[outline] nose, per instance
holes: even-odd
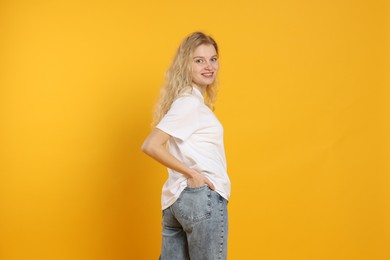
[[[212,68],[212,65],[210,61],[207,61],[206,66],[205,68],[209,70],[213,69]]]

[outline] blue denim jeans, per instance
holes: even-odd
[[[163,211],[162,229],[162,249],[160,257],[161,260],[208,260],[227,259],[228,216],[227,209],[227,201],[220,195],[206,186],[194,188],[185,188],[175,203]]]

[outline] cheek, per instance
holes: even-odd
[[[192,74],[194,75],[198,74],[201,70],[200,66],[198,66],[194,65],[192,68]]]
[[[193,76],[196,75],[197,71],[196,67],[194,65],[192,68],[192,74]]]

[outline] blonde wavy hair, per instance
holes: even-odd
[[[168,111],[175,100],[179,97],[185,94],[191,93],[192,89],[191,87],[192,81],[192,67],[193,53],[197,47],[204,44],[209,45],[213,45],[218,57],[218,45],[212,37],[201,32],[194,32],[184,39],[180,45],[174,57],[171,65],[166,72],[164,85],[162,87],[160,93],[160,97],[156,104],[152,123],[152,127],[156,126]],[[213,84],[209,85],[206,90],[205,101],[206,105],[213,111],[217,92],[217,85],[215,81]]]

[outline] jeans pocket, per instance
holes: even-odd
[[[200,186],[202,187],[190,188],[185,188],[178,199],[176,205],[176,211],[179,216],[184,219],[192,222],[196,222],[207,219],[211,217],[211,189],[207,186]]]

